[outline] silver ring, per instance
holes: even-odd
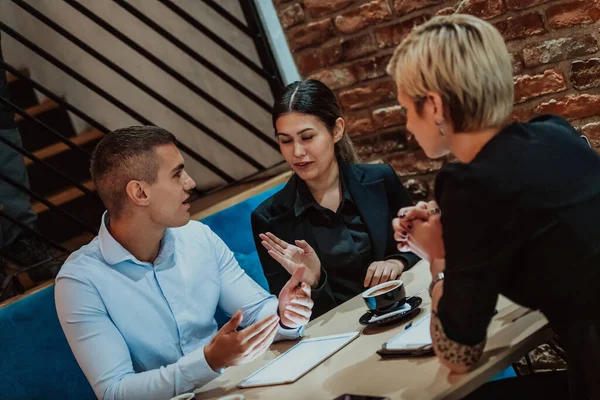
[[[428,211],[429,216],[432,216],[437,214],[441,214],[441,210],[438,208],[434,208],[429,210]]]

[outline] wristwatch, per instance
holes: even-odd
[[[433,276],[432,281],[429,287],[429,294],[431,298],[433,288],[436,283],[444,279],[444,272],[439,272],[439,273]]]

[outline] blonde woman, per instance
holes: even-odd
[[[433,314],[431,329],[435,352],[442,363],[455,372],[462,373],[474,368],[482,355],[486,341],[486,329],[493,315],[498,295],[502,294],[527,307],[541,310],[564,342],[569,358],[569,395],[574,399],[600,399],[600,184],[600,157],[580,140],[575,129],[565,120],[556,116],[540,116],[527,123],[509,123],[514,97],[511,60],[501,35],[491,24],[468,15],[454,15],[435,18],[416,28],[398,47],[388,67],[397,84],[399,104],[406,110],[407,126],[428,156],[434,158],[452,153],[459,161],[443,168],[437,177],[435,194],[437,202],[401,209],[393,224],[399,249],[416,253],[431,262],[432,282],[431,286]]]

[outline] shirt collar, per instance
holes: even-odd
[[[294,204],[294,208],[295,216],[298,217],[311,207],[319,208],[321,206],[316,201],[312,195],[306,184],[302,179],[298,178],[298,183],[296,197]],[[342,203],[346,201],[352,202],[352,197],[349,191],[343,169],[340,164],[339,174],[342,188]]]
[[[102,216],[100,229],[98,234],[100,251],[106,263],[112,266],[122,262],[128,261],[145,266],[152,265],[151,263],[140,261],[120,244],[111,234],[108,228],[110,224],[110,218],[107,211]],[[174,252],[174,237],[172,231],[168,228],[165,233],[161,242],[159,253],[153,265],[159,265]]]

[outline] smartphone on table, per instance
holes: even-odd
[[[349,394],[344,394],[342,395],[337,397],[333,400],[390,400],[390,398],[388,397],[372,396],[361,395]]]

